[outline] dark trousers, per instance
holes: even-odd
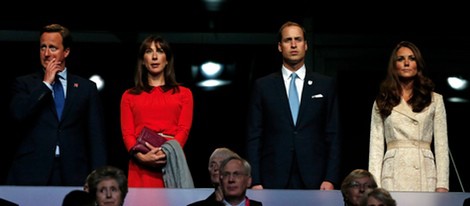
[[[291,168],[289,178],[287,185],[287,189],[306,189],[306,188],[305,184],[304,184],[299,170],[297,158],[294,151],[294,153]]]
[[[64,184],[62,176],[62,169],[61,164],[60,157],[55,157],[54,159],[53,168],[48,181],[48,185],[53,186],[63,186]]]

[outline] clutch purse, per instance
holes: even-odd
[[[150,150],[145,144],[145,142],[147,142],[153,146],[155,147],[159,147],[168,140],[163,136],[163,134],[155,132],[155,131],[150,129],[146,127],[144,127],[138,137],[136,143],[133,147],[131,151],[136,152],[146,153],[150,151]]]

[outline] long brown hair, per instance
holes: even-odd
[[[144,39],[140,46],[138,54],[138,58],[136,68],[134,79],[135,86],[129,91],[132,94],[139,94],[144,91],[149,93],[153,87],[149,84],[148,79],[148,72],[147,68],[143,64],[145,52],[153,44],[159,44],[163,50],[166,56],[168,63],[165,67],[163,72],[164,72],[165,85],[162,86],[162,88],[165,92],[171,89],[174,93],[179,91],[179,86],[180,84],[176,81],[174,65],[174,56],[171,48],[169,42],[162,37],[158,35],[151,35]]]
[[[386,78],[382,82],[380,86],[380,92],[376,98],[376,102],[382,116],[384,118],[391,114],[392,108],[400,103],[401,99],[402,89],[400,85],[400,79],[396,68],[397,52],[400,48],[405,47],[411,49],[416,59],[417,67],[417,75],[414,76],[413,87],[413,95],[407,102],[412,108],[413,112],[420,112],[430,104],[432,100],[432,94],[435,86],[433,82],[430,78],[426,77],[424,73],[425,65],[423,57],[420,51],[416,45],[407,41],[402,41],[396,45],[391,54],[388,65]]]

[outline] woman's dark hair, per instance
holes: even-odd
[[[400,85],[400,78],[396,69],[397,53],[398,50],[403,47],[409,48],[414,54],[417,66],[417,74],[413,78],[413,86],[412,97],[407,102],[412,108],[413,112],[420,112],[430,104],[432,100],[432,93],[434,90],[435,85],[431,79],[425,76],[424,71],[425,65],[423,57],[420,51],[416,45],[407,41],[402,41],[396,45],[391,54],[388,65],[386,78],[381,82],[380,89],[378,96],[376,98],[376,102],[381,115],[384,118],[391,114],[392,109],[401,102],[402,89]]]
[[[156,35],[151,35],[144,39],[140,46],[138,53],[138,57],[134,79],[134,87],[130,91],[131,94],[139,94],[144,91],[149,93],[153,88],[148,81],[148,71],[144,64],[144,57],[146,50],[154,44],[159,45],[165,54],[168,63],[165,67],[163,72],[164,72],[165,85],[161,86],[164,91],[173,90],[173,94],[174,93],[179,91],[179,83],[176,81],[174,65],[174,58],[172,50],[168,41],[166,41],[163,37]]]

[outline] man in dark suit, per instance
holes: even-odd
[[[305,66],[304,59],[308,48],[305,29],[296,22],[286,22],[279,30],[278,50],[282,53],[283,59],[282,69],[259,79],[255,82],[249,108],[247,124],[247,159],[252,167],[253,185],[252,189],[310,189],[333,190],[340,180],[339,174],[340,166],[340,150],[341,144],[339,135],[338,108],[336,89],[336,84],[333,78],[310,71]],[[288,97],[292,92],[292,96],[298,95],[293,99],[301,106],[291,106]],[[294,79],[293,91],[289,92],[291,79]],[[290,113],[295,110],[299,111],[297,117]],[[294,71],[297,77],[290,77]]]
[[[189,204],[186,206],[201,206],[218,205],[222,205],[223,198],[223,191],[222,187],[220,183],[221,182],[220,177],[220,166],[224,160],[233,156],[239,157],[239,155],[233,151],[228,148],[224,147],[219,147],[214,150],[209,159],[208,167],[208,171],[210,175],[211,182],[214,188],[214,192],[209,195],[206,199],[200,200]]]
[[[82,186],[88,174],[94,169],[107,163],[107,155],[105,141],[103,112],[96,84],[90,80],[71,74],[65,65],[66,59],[69,55],[72,38],[68,29],[58,24],[53,24],[43,27],[40,33],[40,60],[43,68],[38,72],[16,78],[13,86],[14,90],[10,107],[14,119],[18,121],[18,134],[21,142],[13,160],[7,179],[7,185],[49,185],[72,186]],[[55,98],[58,96],[58,92],[53,92],[54,84],[63,85],[61,91],[65,97],[62,103],[56,105],[63,105],[63,112],[56,110]]]
[[[222,193],[221,200],[218,199],[215,192],[210,195],[207,199],[198,201],[188,204],[188,206],[216,206],[235,205],[239,205],[262,206],[262,202],[248,198],[246,194],[247,190],[251,185],[252,181],[251,172],[251,167],[248,161],[234,153],[232,154],[224,154],[229,156],[223,159],[220,164],[218,175],[216,175],[219,179],[220,186]]]
[[[219,177],[224,199],[222,200],[223,205],[243,205],[258,206],[262,206],[262,202],[256,200],[250,199],[246,195],[246,190],[250,187],[252,182],[251,171],[251,166],[248,161],[238,156],[232,156],[223,160],[220,166],[220,173]]]

